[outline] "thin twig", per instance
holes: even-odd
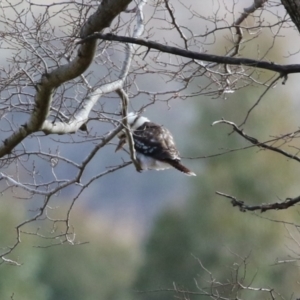
[[[141,172],[142,170],[140,165],[136,158],[136,152],[134,146],[134,141],[133,136],[128,124],[128,118],[127,120],[128,111],[127,111],[129,100],[128,96],[124,90],[123,89],[119,89],[116,91],[120,97],[122,101],[122,123],[124,128],[128,143],[130,152],[130,156],[133,163],[137,171],[137,172]]]
[[[230,121],[224,120],[221,120],[213,122],[213,126],[217,124],[224,123],[232,126],[234,131],[236,132],[254,145],[255,145],[258,147],[270,150],[281,154],[289,158],[298,161],[296,162],[300,162],[300,157],[297,157],[299,156],[287,152],[283,150],[266,144],[267,143],[260,142],[255,138],[248,135],[234,123]]]
[[[245,124],[249,116],[253,109],[257,106],[264,96],[282,76],[280,75],[276,77],[269,85],[254,104],[248,111],[245,118],[241,124],[238,126],[241,126]]]

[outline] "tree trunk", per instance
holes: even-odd
[[[296,26],[299,32],[300,32],[300,0],[281,0],[281,1],[291,18],[293,22]]]

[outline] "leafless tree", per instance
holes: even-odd
[[[0,252],[1,262],[19,263],[9,258],[11,253],[21,242],[21,235],[34,234],[39,237],[53,240],[53,244],[76,243],[70,217],[74,203],[93,182],[132,163],[138,168],[132,143],[130,149],[130,159],[91,176],[86,171],[91,163],[122,129],[127,127],[126,116],[131,100],[140,99],[139,111],[160,101],[170,102],[174,99],[191,100],[197,96],[222,97],[249,86],[263,86],[264,90],[238,126],[233,121],[221,120],[214,122],[216,126],[229,126],[252,146],[275,152],[297,162],[299,147],[294,144],[300,133],[298,129],[262,142],[242,130],[253,111],[261,102],[263,98],[278,82],[285,84],[288,80],[288,75],[300,72],[300,64],[279,64],[268,59],[276,41],[291,32],[298,34],[300,27],[300,2],[293,0],[270,1],[264,0],[235,1],[230,0],[205,1],[155,0],[139,0],[65,1],[3,0],[0,7],[1,61],[1,100],[0,104],[1,126],[0,163],[1,194],[23,199],[37,199],[43,203],[34,208],[34,214],[16,226],[16,241]],[[233,205],[240,207],[241,211],[252,210],[286,209],[299,203],[300,197],[266,205],[250,206],[232,196],[218,192],[222,196],[230,198]],[[77,190],[62,219],[51,217],[52,204],[61,192],[73,186]],[[60,231],[55,230],[48,234],[27,231],[25,225],[44,220],[52,223],[53,227],[60,226]],[[87,145],[89,151],[81,161],[74,161],[69,154],[71,149],[80,149],[81,145]],[[268,45],[260,47],[258,41],[268,31],[273,36]],[[141,87],[141,82],[145,80],[162,83],[146,90]],[[246,46],[255,44],[258,50],[250,56]],[[68,178],[62,178],[59,174],[64,168],[68,168]],[[218,55],[210,52],[218,45]],[[69,151],[60,151],[62,146],[69,147]],[[102,98],[108,99],[109,104],[103,105]],[[240,289],[245,287],[237,281]]]

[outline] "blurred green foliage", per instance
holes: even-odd
[[[185,203],[181,206],[170,207],[159,215],[144,247],[142,265],[140,261],[141,254],[137,244],[112,233],[99,222],[99,216],[77,208],[71,212],[77,238],[91,243],[77,246],[62,245],[44,249],[31,247],[41,245],[44,241],[33,236],[22,235],[22,244],[13,253],[11,258],[24,263],[20,268],[3,263],[0,268],[0,299],[27,300],[31,299],[46,300],[102,300],[156,300],[180,298],[185,296],[163,290],[176,287],[201,293],[200,286],[206,292],[210,292],[213,279],[215,287],[220,283],[226,284],[217,291],[222,296],[247,299],[269,299],[271,295],[265,292],[245,291],[237,293],[237,286],[233,284],[237,279],[246,286],[274,288],[288,298],[293,294],[297,296],[299,268],[289,264],[273,265],[278,258],[289,258],[287,249],[293,248],[294,241],[286,238],[289,234],[281,224],[264,219],[264,217],[293,222],[298,216],[296,209],[260,214],[243,213],[231,206],[229,200],[215,195],[215,191],[221,191],[253,204],[264,203],[295,196],[293,192],[298,190],[299,171],[293,162],[268,151],[259,151],[256,147],[201,160],[203,164],[196,163],[191,167],[199,176],[190,179],[190,197],[182,201],[174,199],[175,203]],[[194,99],[196,103],[192,113],[184,112],[181,117],[194,118],[184,137],[182,153],[207,156],[233,149],[242,148],[250,145],[225,125],[210,126],[215,121],[223,118],[239,124],[243,121],[249,108],[256,102],[264,89],[251,87],[234,93],[226,99],[212,99],[204,98]],[[250,116],[244,128],[246,133],[262,141],[297,128],[298,115],[291,112],[286,91],[279,88],[270,90]],[[5,200],[7,205],[1,205],[0,218],[0,247],[14,244],[15,236],[14,226],[26,218],[27,210],[21,201]],[[245,46],[246,57],[256,56],[256,43]],[[185,295],[186,299],[202,298],[197,295]],[[299,244],[292,255],[299,257]],[[26,231],[34,232],[36,227],[27,226]],[[49,228],[41,228],[41,232],[49,232]],[[299,240],[299,235],[296,231],[294,239]],[[279,62],[276,56],[273,61]]]
[[[246,286],[250,284],[255,287],[274,288],[287,297],[296,292],[299,269],[292,265],[285,264],[272,266],[278,258],[288,257],[287,248],[292,248],[293,241],[286,238],[289,232],[280,224],[264,219],[264,217],[293,222],[298,216],[296,209],[260,214],[243,213],[231,206],[229,200],[214,194],[216,190],[233,195],[252,204],[276,201],[291,196],[298,186],[299,171],[295,169],[294,164],[277,154],[251,148],[204,159],[201,164],[195,163],[192,168],[199,176],[190,179],[190,197],[182,200],[174,199],[177,206],[169,208],[158,216],[144,248],[143,261],[139,270],[141,252],[136,242],[110,232],[109,226],[103,227],[99,216],[78,207],[72,211],[72,223],[76,225],[77,239],[91,243],[76,246],[62,245],[44,249],[31,247],[49,243],[30,235],[22,235],[22,243],[13,253],[11,258],[24,263],[20,268],[4,264],[0,268],[0,299],[27,300],[31,299],[48,300],[72,299],[143,300],[172,299],[175,292],[165,292],[166,289],[180,288],[200,293],[200,287],[209,292],[213,281],[226,284],[213,290],[223,296],[247,299],[267,298],[271,296],[266,292],[262,295],[252,291],[237,292],[236,279]],[[207,156],[233,149],[242,148],[250,145],[225,125],[209,126],[215,121],[223,118],[237,123],[241,123],[247,111],[260,94],[261,90],[247,89],[233,95],[227,100],[213,99],[209,102],[200,99],[194,112],[194,121],[185,137],[187,146],[183,153]],[[269,139],[271,135],[276,135],[286,132],[286,128],[298,128],[291,118],[287,120],[280,117],[283,112],[279,101],[283,96],[276,90],[278,100],[273,99],[274,94],[272,90],[262,105],[266,108],[255,112],[244,127],[246,132],[262,141]],[[1,198],[6,204],[1,205],[0,218],[0,247],[14,244],[15,236],[14,226],[26,218],[28,207],[21,201]],[[36,225],[26,227],[27,232],[35,232]],[[63,206],[59,204],[58,214],[65,215]],[[198,295],[185,295],[187,299],[202,298]],[[39,233],[49,232],[50,228],[40,228]],[[297,244],[293,254],[299,253],[299,248]],[[268,103],[272,100],[272,108],[268,110]],[[183,294],[175,296],[183,298]],[[178,203],[184,204],[178,207]]]
[[[250,205],[275,201],[289,196],[294,186],[298,185],[293,164],[289,164],[284,157],[265,151],[259,151],[256,147],[205,159],[199,168],[197,177],[191,181],[191,196],[182,208],[169,208],[160,215],[145,246],[145,260],[136,278],[135,289],[143,291],[138,298],[145,300],[170,299],[174,298],[174,292],[167,294],[162,290],[179,288],[200,293],[199,287],[204,287],[204,291],[209,292],[213,281],[224,284],[216,290],[221,296],[246,299],[256,299],[260,297],[270,298],[270,294],[247,291],[237,292],[237,279],[246,286],[251,283],[255,287],[274,288],[288,297],[292,295],[299,276],[298,269],[290,265],[271,266],[278,258],[287,256],[287,246],[291,242],[286,239],[286,230],[282,224],[268,221],[264,217],[282,220],[287,217],[292,223],[298,213],[294,210],[253,214],[249,212],[243,213],[231,205],[229,200],[216,195],[214,191],[221,191],[246,201]],[[256,101],[262,90],[245,89],[231,96],[229,100],[211,100],[211,103],[199,101],[194,124],[190,127],[189,149],[184,151],[197,155],[201,154],[207,156],[250,145],[243,138],[232,132],[232,128],[219,124],[211,127],[212,122],[223,118],[240,124],[249,108]],[[282,127],[278,126],[277,117],[272,114],[259,112],[252,115],[244,127],[246,132],[262,141],[270,139],[270,135],[282,133],[284,127],[297,128],[290,120],[282,121]],[[202,299],[201,295],[177,295],[181,299]],[[272,100],[280,115],[282,109]],[[263,101],[271,101],[272,93]]]
[[[82,209],[77,208],[73,213],[72,220],[77,225],[76,230],[77,240],[88,241],[90,243],[74,246],[62,245],[46,248],[32,247],[53,243],[59,243],[59,239],[52,241],[46,241],[33,235],[22,235],[22,242],[14,251],[10,258],[22,263],[21,267],[4,264],[0,265],[0,299],[29,300],[35,299],[42,300],[50,300],[83,299],[87,300],[102,299],[108,300],[127,299],[132,299],[132,292],[131,287],[139,257],[136,242],[124,239],[107,230],[100,220],[100,216],[88,213]],[[10,230],[23,219],[26,213],[22,204],[19,201],[19,205],[3,205],[0,214],[0,236],[2,245],[12,244],[16,232]],[[25,227],[27,232],[34,232],[37,225]]]

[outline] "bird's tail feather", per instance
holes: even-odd
[[[116,152],[123,148],[123,147],[126,143],[126,137],[122,137],[124,136],[120,137],[119,143],[118,144],[115,150],[115,152]]]
[[[174,160],[170,160],[172,161],[169,161],[170,165],[171,165],[178,170],[184,173],[185,175],[190,176],[196,176],[196,174],[183,165],[178,161]]]

